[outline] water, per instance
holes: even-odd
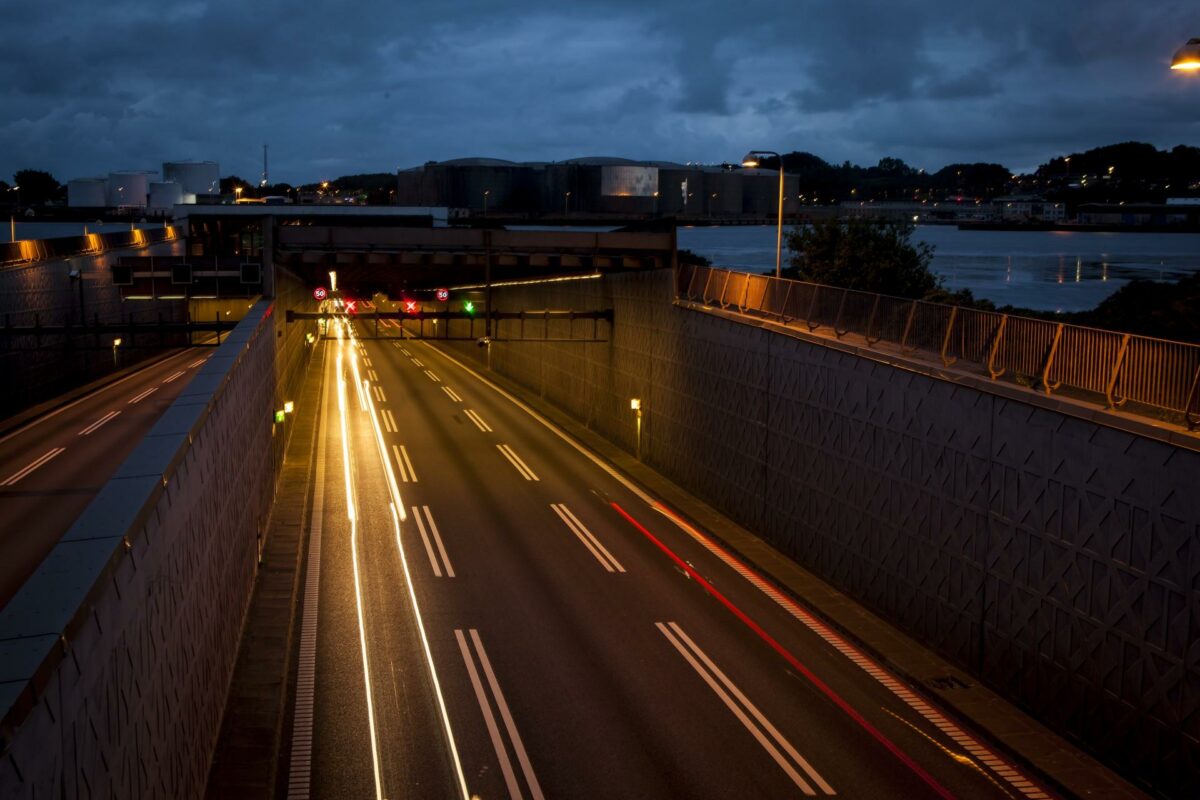
[[[83,235],[85,226],[88,233],[105,233],[129,230],[130,223],[72,222],[46,222],[42,221],[28,222],[17,219],[15,224],[16,228],[16,240],[32,240]],[[12,242],[10,219],[4,219],[0,229],[0,242]],[[161,221],[151,223],[134,223],[135,228],[146,229],[159,228],[164,225]]]
[[[917,226],[913,240],[934,245],[933,271],[943,277],[948,290],[969,289],[977,296],[997,303],[1038,310],[1067,312],[1091,309],[1131,279],[1173,280],[1200,271],[1200,234],[1120,233],[1036,231],[962,231],[953,226]],[[680,227],[677,245],[710,258],[715,266],[750,268],[756,271],[774,270],[776,230],[774,226],[733,226],[725,227]],[[783,259],[786,267],[789,255],[785,244]]]

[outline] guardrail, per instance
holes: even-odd
[[[937,357],[942,366],[981,372],[993,380],[1006,380],[1051,394],[1056,392],[1103,403],[1104,407],[1183,424],[1191,432],[1200,427],[1200,346],[1184,343],[957,306],[927,302],[712,267],[681,265],[676,272],[678,296],[773,319],[840,339],[852,334],[869,348]]]
[[[116,249],[144,247],[150,245],[179,238],[178,226],[166,226],[161,228],[143,229],[34,240],[20,240],[13,242],[0,243],[0,266],[22,265],[35,262],[82,255],[94,255]]]

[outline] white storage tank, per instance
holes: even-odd
[[[149,190],[149,177],[152,173],[141,171],[120,171],[110,173],[108,177],[108,205],[114,207],[145,207]]]
[[[171,211],[175,205],[183,202],[184,195],[182,185],[173,181],[165,181],[161,182],[150,182],[149,187],[149,195],[148,210],[156,212]]]
[[[80,207],[103,208],[107,206],[107,178],[82,178],[70,180],[68,184],[68,207]]]
[[[175,181],[180,185],[185,196],[190,195],[203,197],[220,195],[220,187],[219,164],[213,161],[187,161],[185,162],[164,162],[163,167],[163,181]]]

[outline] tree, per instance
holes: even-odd
[[[234,194],[236,188],[241,187],[244,193],[250,188],[250,184],[239,176],[231,175],[220,179],[219,184],[221,194],[225,195]]]
[[[785,276],[823,284],[908,298],[922,298],[940,288],[940,281],[929,269],[934,249],[926,243],[913,244],[909,239],[916,227],[910,223],[894,221],[876,222],[852,217],[846,220],[826,220],[793,229],[787,235],[791,266],[785,270]]]
[[[59,199],[63,186],[48,172],[30,169],[23,169],[16,172],[13,177],[15,186],[19,186],[20,201],[23,206],[42,205]]]

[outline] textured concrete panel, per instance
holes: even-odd
[[[635,446],[630,397],[644,400],[643,459],[804,565],[997,688],[1030,713],[1145,783],[1180,797],[1200,794],[1200,453],[792,336],[672,305],[671,273],[663,272],[494,290],[497,309],[615,309],[610,343],[496,343],[491,350],[493,367],[631,452]],[[454,344],[460,354],[482,362],[482,349]]]

